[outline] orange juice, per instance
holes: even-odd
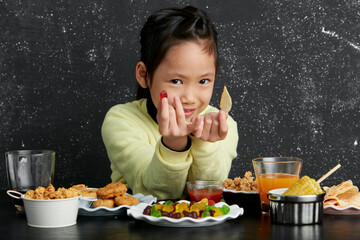
[[[280,188],[287,188],[297,181],[298,179],[299,181],[299,176],[291,174],[279,173],[265,173],[267,174],[262,174],[257,178],[260,198],[262,210],[267,210],[269,205],[269,201],[267,197],[267,192],[270,190]]]

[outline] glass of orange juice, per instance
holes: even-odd
[[[302,165],[302,159],[294,157],[262,157],[260,158],[256,158],[252,160],[253,165],[255,174],[257,180],[260,198],[261,205],[261,209],[264,215],[269,213],[269,200],[267,197],[267,192],[270,190],[280,188],[287,188],[297,181],[299,177]]]

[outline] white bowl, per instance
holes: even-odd
[[[43,200],[33,199],[26,199],[23,194],[20,199],[23,199],[28,225],[33,227],[48,228],[57,228],[71,226],[76,224],[80,199],[80,196],[72,198],[62,199]]]

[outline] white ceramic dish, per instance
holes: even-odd
[[[128,216],[131,216],[138,220],[143,220],[148,223],[154,225],[168,227],[202,227],[215,225],[220,224],[229,219],[234,219],[243,214],[243,209],[236,205],[232,205],[230,206],[223,202],[220,202],[214,205],[217,207],[220,207],[226,205],[230,207],[230,212],[226,215],[221,216],[217,217],[209,217],[197,219],[185,217],[179,219],[175,219],[167,217],[159,217],[159,218],[151,216],[145,215],[144,216],[143,211],[149,204],[141,203],[136,206],[130,208],[127,211]],[[178,202],[183,202],[190,203],[190,201],[182,200]],[[163,203],[162,201],[158,203]]]
[[[325,213],[323,214],[334,215],[360,215],[360,208],[355,206],[349,206],[344,208],[340,208],[333,206],[325,206],[323,212]]]
[[[84,216],[111,216],[126,215],[126,210],[130,208],[130,206],[125,205],[114,207],[116,208],[99,207],[95,208],[92,206],[92,202],[97,199],[95,199],[81,198],[78,214]],[[155,203],[157,199],[151,195],[144,196],[143,194],[139,193],[137,194],[131,195],[136,198],[139,198],[139,203],[138,205],[142,203],[147,204],[147,205]]]

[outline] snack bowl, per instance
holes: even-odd
[[[204,198],[210,199],[214,201],[215,203],[220,202],[223,192],[224,187],[223,186],[223,181],[201,180],[197,180],[195,181],[191,181],[187,182],[187,190],[191,200],[197,202]]]
[[[244,215],[260,215],[261,213],[260,201],[259,192],[257,191],[241,191],[224,189],[223,192],[223,197],[225,202],[230,205],[236,204],[243,208],[244,210]]]
[[[22,199],[24,203],[25,212],[27,220],[27,224],[32,227],[47,228],[57,228],[71,226],[76,224],[80,199],[80,196],[74,197],[75,198],[57,199],[46,200],[40,199],[29,199],[25,198],[25,195],[20,193],[16,191],[8,190],[7,194],[14,198]],[[21,195],[21,198],[13,194]]]
[[[304,225],[321,223],[323,218],[323,202],[325,194],[325,190],[322,194],[310,195],[282,195],[288,188],[280,188],[271,190],[267,194],[267,196],[270,201],[270,214],[271,222],[274,223],[290,225]]]

